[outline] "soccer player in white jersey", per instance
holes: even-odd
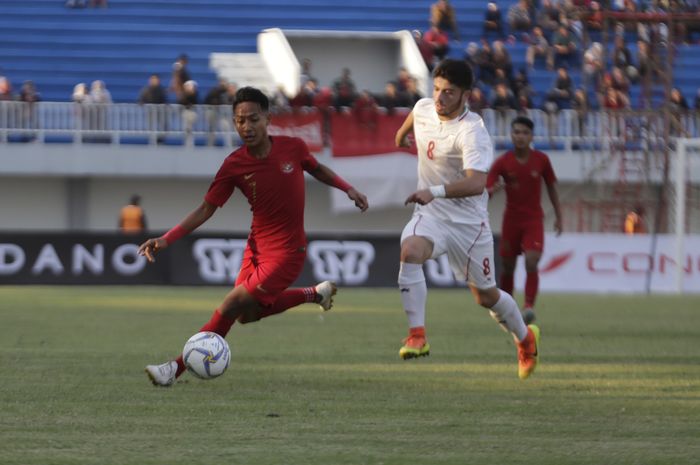
[[[534,325],[526,326],[516,303],[511,296],[496,287],[493,256],[494,249],[487,208],[488,194],[485,188],[488,170],[493,160],[493,145],[481,117],[467,109],[466,105],[473,82],[473,72],[464,61],[447,59],[441,62],[433,72],[433,97],[419,100],[396,134],[397,146],[408,146],[407,134],[414,132],[418,153],[418,189],[406,199],[405,204],[416,203],[412,218],[404,228],[401,238],[401,260],[398,281],[403,306],[409,322],[409,334],[399,352],[400,358],[407,359],[428,355],[430,350],[425,331],[427,288],[422,266],[426,260],[446,254],[454,275],[468,284],[477,303],[490,310],[490,315],[508,332],[514,337],[518,350],[518,372],[521,379],[527,378],[535,370],[538,360],[539,328]]]

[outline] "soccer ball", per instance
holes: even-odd
[[[230,349],[225,339],[216,333],[205,331],[193,335],[185,344],[182,355],[184,362],[189,372],[202,379],[210,379],[215,378],[223,374],[228,367],[230,362]]]

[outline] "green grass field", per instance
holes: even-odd
[[[73,287],[0,287],[0,461],[1,465],[98,464],[403,464],[596,464],[700,464],[700,297],[542,295],[538,314],[542,330],[541,365],[530,380],[518,381],[514,344],[464,290],[430,290],[427,327],[433,354],[420,360],[401,361],[396,354],[407,328],[397,290],[340,289],[334,310],[322,316],[317,306],[307,305],[251,325],[235,326],[227,338],[233,351],[232,365],[222,378],[203,382],[185,374],[173,388],[156,388],[148,382],[142,367],[174,356],[205,321],[227,290],[220,288]]]

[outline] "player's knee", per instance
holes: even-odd
[[[402,243],[401,250],[401,262],[414,263],[422,263],[430,257],[431,251],[428,244],[424,241],[408,239]]]
[[[493,307],[498,301],[500,297],[500,293],[497,288],[493,288],[485,289],[473,289],[472,293],[477,304],[485,308],[489,309]]]

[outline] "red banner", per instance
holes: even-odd
[[[323,132],[322,115],[317,109],[310,109],[302,112],[290,112],[275,114],[272,117],[268,131],[270,135],[283,135],[287,136],[298,137],[305,141],[308,147],[311,152],[321,152],[323,149]]]
[[[401,126],[409,111],[397,112],[391,115],[382,113],[378,111],[370,111],[356,112],[352,110],[344,111],[331,113],[331,136],[332,152],[334,157],[360,156],[392,153],[399,152],[416,153],[415,146],[410,149],[398,149],[395,144],[395,133]]]

